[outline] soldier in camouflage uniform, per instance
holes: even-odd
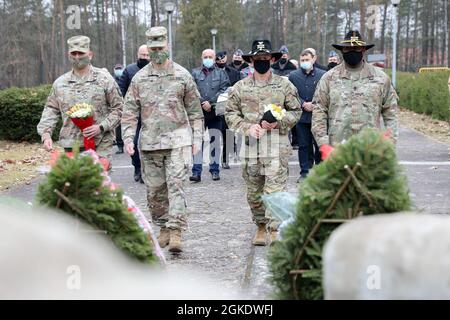
[[[101,156],[106,157],[110,160],[113,151],[114,133],[115,127],[119,124],[122,112],[123,102],[118,86],[109,72],[92,66],[90,62],[94,54],[90,49],[90,39],[85,36],[77,36],[68,38],[69,58],[74,69],[59,77],[54,83],[44,108],[41,119],[37,127],[38,133],[41,137],[44,147],[49,151],[53,148],[52,133],[60,118],[63,122],[59,137],[59,144],[69,152],[77,141],[83,149],[83,135],[89,138],[94,138],[96,146],[96,152]],[[68,109],[78,103],[88,103],[94,107],[94,124],[81,132],[65,114]]]
[[[388,76],[380,69],[365,62],[363,58],[365,51],[373,47],[375,45],[366,45],[358,31],[350,31],[342,42],[333,46],[343,53],[344,62],[326,73],[319,82],[313,100],[312,131],[322,153],[324,159],[331,147],[341,143],[358,133],[365,128],[381,128],[380,120],[382,116],[386,128],[391,138],[395,142],[398,136],[397,107],[397,95]]]
[[[244,60],[254,64],[255,74],[240,81],[231,89],[225,115],[226,121],[230,129],[244,136],[240,154],[243,161],[243,175],[247,188],[247,199],[251,209],[254,222],[258,225],[258,230],[253,241],[253,245],[266,245],[266,231],[270,232],[270,242],[276,240],[279,223],[265,207],[261,199],[262,195],[286,190],[288,175],[288,161],[292,151],[288,135],[289,130],[299,121],[301,114],[301,106],[297,90],[291,82],[284,78],[273,74],[270,68],[271,64],[280,58],[282,54],[271,50],[271,43],[267,40],[258,40],[253,43],[251,54],[243,55]],[[272,123],[261,121],[265,112],[265,105],[274,104],[287,111],[284,118]]]
[[[123,115],[121,123],[125,148],[128,154],[133,155],[134,151],[133,141],[140,115],[142,120],[139,142],[143,172],[143,179],[146,185],[149,210],[154,221],[161,229],[158,240],[161,247],[169,246],[169,252],[181,252],[181,231],[186,222],[186,202],[184,188],[184,184],[188,176],[188,169],[192,159],[192,152],[197,152],[201,147],[203,131],[203,114],[200,102],[200,96],[195,83],[189,72],[176,63],[168,60],[167,31],[164,27],[153,27],[146,32],[150,57],[150,63],[143,68],[134,76],[126,95]]]

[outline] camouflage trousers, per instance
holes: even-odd
[[[181,230],[186,226],[186,196],[184,190],[184,185],[187,180],[188,174],[189,163],[191,156],[191,146],[179,148],[153,151],[141,151],[141,162],[143,177],[146,186],[147,192],[148,207],[153,221],[157,226]]]
[[[257,225],[262,224],[268,225],[268,230],[277,230],[281,222],[271,214],[270,210],[266,209],[261,197],[264,194],[286,191],[289,173],[288,162],[291,151],[290,149],[280,153],[280,157],[274,158],[264,158],[252,159],[246,158],[243,163],[243,177],[245,181],[247,189],[247,200],[251,210],[253,220]]]

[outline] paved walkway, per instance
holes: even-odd
[[[269,275],[266,260],[266,247],[252,247],[251,240],[256,229],[252,222],[249,208],[246,202],[244,183],[240,167],[236,162],[229,170],[221,170],[221,180],[217,182],[212,181],[206,167],[203,173],[202,182],[198,184],[189,183],[187,188],[188,208],[188,229],[184,234],[184,252],[178,256],[167,255],[169,267],[188,266],[201,271],[216,283],[220,283],[227,289],[239,291],[244,290],[247,297],[255,299],[268,299],[272,290],[267,280]],[[418,210],[430,213],[450,213],[450,164],[447,145],[437,142],[413,130],[401,128],[398,149],[398,155],[408,177],[412,197]],[[126,191],[141,207],[146,212],[145,186],[133,181],[133,170],[128,156],[122,154],[114,157],[112,177],[113,181],[121,185]],[[37,178],[33,183],[10,191],[5,194],[28,201],[32,201],[38,180]],[[297,193],[296,181],[299,174],[297,159],[293,156],[290,163],[289,192]]]

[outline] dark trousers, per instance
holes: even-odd
[[[314,164],[319,164],[321,160],[321,155],[317,144],[312,134],[311,129],[311,123],[298,123],[296,126],[297,138],[299,143],[299,147],[298,154],[300,165],[302,175],[307,175]]]
[[[141,164],[138,145],[139,136],[141,128],[141,120],[139,119],[138,123],[134,140],[134,149],[135,151],[133,155],[131,156],[132,160],[132,165],[133,165],[135,169],[135,173],[137,173],[141,172]]]
[[[222,134],[222,121],[219,117],[219,120],[213,121],[209,121],[205,122],[205,127],[209,129],[210,141],[210,163],[209,168],[210,173],[219,173],[220,151],[220,141]],[[198,153],[194,155],[194,164],[192,170],[193,175],[201,175],[202,171],[203,157],[203,151],[204,143],[202,143],[202,149]]]
[[[298,132],[297,134],[296,126],[295,126],[290,130],[289,134],[291,139],[291,145],[293,146],[297,145],[297,147],[299,143],[298,140]]]
[[[116,127],[115,131],[116,137],[116,141],[117,147],[121,149],[122,148],[124,147],[124,143],[122,139],[121,125],[120,124]]]
[[[230,154],[234,154],[236,151],[236,145],[235,136],[233,132],[229,130],[228,126],[225,122],[225,120],[223,120],[222,141],[223,141],[222,158],[222,162],[225,163],[229,163],[229,158]]]

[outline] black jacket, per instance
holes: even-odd
[[[303,111],[299,123],[311,123],[312,117],[312,112],[307,111],[303,109],[303,102],[312,102],[315,92],[317,86],[320,80],[327,71],[317,68],[313,68],[312,72],[308,74],[301,68],[289,74],[289,79],[294,85],[297,88],[302,105],[302,109]]]
[[[286,61],[288,62],[283,66],[279,63],[281,62],[279,60],[272,65],[273,73],[280,76],[287,76],[293,71],[297,70],[296,66],[290,61]]]
[[[140,69],[137,65],[137,63],[134,63],[127,66],[124,71],[118,82],[123,98],[126,95],[127,91],[132,79],[135,75]]]
[[[220,121],[220,117],[216,116],[214,107],[219,95],[225,92],[228,87],[230,86],[230,82],[228,76],[225,71],[215,66],[209,69],[208,75],[205,74],[203,70],[204,67],[197,68],[192,71],[192,75],[197,85],[197,87],[201,97],[201,102],[207,101],[211,104],[212,108],[210,112],[203,111],[205,119],[205,123]]]
[[[230,86],[234,86],[235,83],[242,79],[241,74],[241,72],[236,69],[233,68],[228,66],[226,66],[222,69],[227,73],[230,83]]]
[[[324,66],[320,64],[317,62],[314,63],[314,68],[320,69],[326,71],[328,71],[328,66]]]

